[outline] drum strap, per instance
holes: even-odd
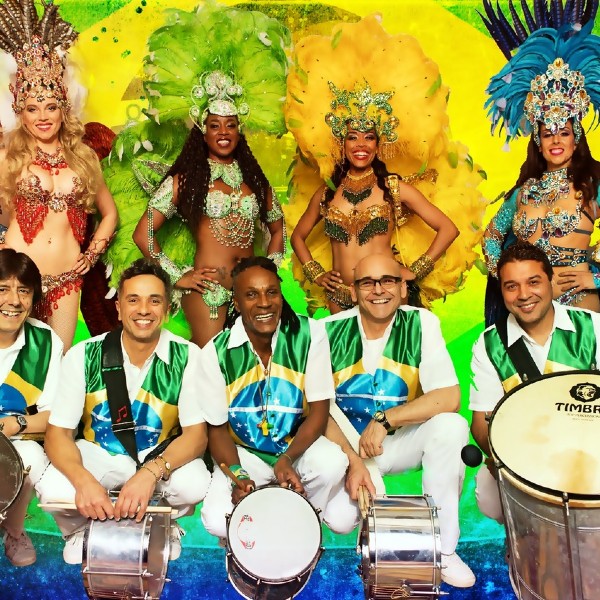
[[[496,329],[503,345],[508,355],[519,375],[522,382],[530,382],[542,378],[542,374],[535,363],[525,344],[523,337],[519,337],[519,339],[510,346],[508,344],[507,323],[507,319],[505,318],[500,320],[496,325]]]
[[[334,397],[330,402],[330,415],[336,422],[352,447],[358,453],[359,451],[359,444],[360,436],[350,421],[337,404]],[[363,459],[365,465],[368,470],[375,488],[378,496],[385,496],[385,487],[382,476],[376,463],[373,458]]]
[[[121,327],[108,333],[102,343],[102,366],[101,371],[103,380],[105,384],[112,423],[112,430],[115,436],[134,460],[138,468],[141,466],[139,461],[135,436],[135,425],[132,415],[131,403],[129,399],[123,363],[123,356],[121,344]]]

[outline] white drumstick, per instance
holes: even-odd
[[[367,516],[370,504],[370,496],[366,486],[361,485],[358,489],[358,503],[362,518],[364,519]]]
[[[48,502],[50,503],[38,504],[38,507],[47,510],[77,510],[75,503],[61,502]],[[164,514],[169,513],[173,516],[178,516],[178,510],[168,506],[148,506],[145,512],[152,514]]]

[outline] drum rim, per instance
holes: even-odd
[[[230,558],[245,574],[268,584],[282,584],[302,576],[308,572],[312,572],[316,566],[322,554],[323,533],[318,512],[309,500],[302,494],[291,488],[281,486],[277,484],[270,483],[260,486],[258,486],[236,504],[233,508],[227,519],[226,534],[226,559]],[[260,490],[268,489],[269,488],[280,489],[288,492],[292,492],[300,497],[309,505],[316,517],[319,524],[319,540],[315,554],[305,569],[292,577],[275,579],[271,579],[251,572],[239,561],[232,549],[229,532],[229,524],[233,515],[236,510],[244,500]]]
[[[508,399],[512,395],[524,388],[542,380],[569,375],[576,375],[576,374],[600,376],[600,370],[587,369],[583,370],[570,370],[546,374],[539,378],[532,381],[523,382],[504,395],[496,405],[490,417],[488,431],[488,441],[491,452],[494,459],[501,464],[497,469],[506,471],[514,480],[536,492],[557,498],[557,504],[562,504],[564,499],[583,502],[587,501],[592,502],[598,502],[598,494],[583,494],[573,493],[546,487],[533,482],[521,476],[505,464],[494,448],[491,435],[494,419],[499,409]]]
[[[11,507],[21,490],[25,475],[25,470],[23,461],[18,451],[12,442],[10,438],[0,431],[0,448],[3,444],[12,456],[20,469],[20,481],[12,498],[7,503],[3,508],[0,501],[0,514],[4,514]]]

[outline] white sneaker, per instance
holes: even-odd
[[[171,525],[170,538],[170,542],[169,561],[173,561],[178,559],[180,557],[182,548],[181,547],[181,537],[185,536],[186,532],[177,524]]]
[[[63,559],[68,564],[81,564],[83,555],[83,544],[85,531],[81,530],[70,535],[65,538],[65,544],[63,550]]]
[[[442,572],[441,577],[443,581],[454,587],[461,588],[467,588],[471,587],[475,584],[476,578],[469,566],[455,553],[448,555],[442,554]]]

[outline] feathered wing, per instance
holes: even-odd
[[[481,239],[481,228],[486,202],[477,187],[485,175],[469,156],[465,146],[448,138],[447,87],[443,85],[437,65],[425,56],[417,41],[407,34],[389,35],[375,16],[368,16],[357,23],[336,25],[330,36],[307,36],[297,43],[289,77],[285,111],[286,122],[298,145],[298,154],[293,171],[292,192],[289,205],[284,207],[288,228],[294,228],[316,189],[331,177],[336,161],[341,159],[341,147],[337,145],[325,120],[331,98],[328,82],[332,80],[339,89],[353,89],[356,82],[367,81],[374,92],[396,90],[390,101],[394,114],[400,121],[396,157],[386,161],[388,169],[405,177],[417,174],[412,184],[454,221],[462,234],[436,263],[434,271],[421,282],[422,299],[426,303],[459,290],[465,274],[477,258],[474,248]],[[419,217],[413,216],[398,230],[395,245],[401,261],[409,265],[428,249],[435,234]],[[314,257],[326,268],[331,268],[330,245],[319,229],[310,235],[308,244]],[[294,273],[306,290],[311,310],[323,302],[322,289],[306,282],[294,256]],[[417,177],[427,169],[433,169],[438,173],[436,183],[428,176]]]

